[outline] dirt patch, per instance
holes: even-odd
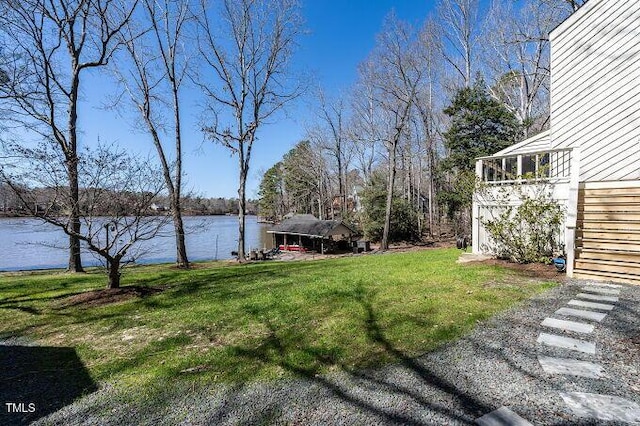
[[[562,282],[565,281],[566,277],[565,273],[557,271],[554,265],[547,265],[539,263],[522,264],[496,259],[490,259],[486,260],[474,262],[469,262],[469,264],[479,264],[495,266],[500,266],[517,272],[521,275],[528,277],[541,278],[558,282]]]
[[[448,240],[432,241],[428,241],[416,243],[403,243],[391,244],[388,251],[395,252],[409,252],[427,250],[432,249],[451,248],[455,247],[456,243],[455,240],[447,239]],[[379,245],[372,245],[372,248],[379,249]]]
[[[446,248],[451,248],[455,247],[455,241],[449,240],[444,241],[440,241],[417,243],[414,244],[410,243],[405,244],[401,243],[391,245],[387,251],[381,251],[378,244],[370,244],[371,251],[355,254],[349,251],[339,253],[321,254],[314,252],[309,252],[303,253],[292,251],[283,251],[274,257],[274,260],[281,261],[316,260],[341,258],[357,256],[375,255],[385,253],[401,253]]]
[[[182,267],[174,264],[169,267],[169,269],[174,270],[182,271],[197,270],[206,269],[210,268],[212,264],[215,264],[215,262],[223,262],[221,261],[206,261],[204,262],[190,262],[188,268]]]
[[[60,308],[75,307],[92,307],[106,305],[123,301],[134,298],[143,298],[164,291],[167,287],[128,286],[127,286],[115,289],[105,289],[90,291],[70,296],[61,300],[58,307]]]

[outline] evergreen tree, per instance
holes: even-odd
[[[282,218],[284,211],[283,186],[282,163],[278,162],[265,172],[260,184],[258,193],[259,197],[259,211],[261,216],[266,220],[275,222]]]
[[[315,172],[317,162],[322,161],[312,148],[308,141],[301,141],[285,155],[282,162],[284,170],[284,180],[290,211],[299,214],[310,214],[314,213],[314,205],[319,193],[318,177]]]
[[[470,215],[468,210],[472,202],[472,196],[475,184],[475,160],[479,157],[491,155],[517,142],[521,135],[521,126],[514,114],[501,103],[490,96],[483,80],[478,78],[473,86],[460,89],[456,94],[451,104],[444,111],[451,119],[450,127],[444,134],[444,141],[449,154],[441,163],[440,179],[443,189],[439,194],[439,202],[447,206],[448,217],[454,218],[459,215],[456,222],[459,226],[455,233],[460,234],[468,233]]]
[[[326,204],[322,184],[326,178],[326,169],[323,158],[314,150],[308,141],[301,141],[285,155],[281,161],[265,172],[259,187],[259,199],[260,213],[266,220],[279,221],[286,213],[311,214],[322,216],[320,210]]]
[[[449,128],[444,134],[445,145],[450,153],[443,163],[445,170],[471,171],[475,170],[475,159],[478,157],[491,155],[517,142],[521,134],[521,127],[515,115],[511,112],[500,102],[491,97],[482,79],[478,79],[473,86],[459,90],[456,94],[450,106],[445,109],[444,113],[451,117],[451,124]]]

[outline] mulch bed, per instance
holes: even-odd
[[[128,286],[127,286],[114,289],[103,289],[90,291],[70,296],[61,300],[59,306],[60,308],[75,307],[79,306],[86,307],[92,307],[106,305],[123,301],[134,298],[143,298],[164,291],[167,287]]]
[[[499,259],[490,259],[482,261],[472,262],[472,263],[504,267],[508,269],[516,271],[522,275],[529,277],[541,278],[561,282],[565,281],[566,277],[565,272],[558,272],[554,266],[555,265],[548,265],[539,263],[521,264]]]

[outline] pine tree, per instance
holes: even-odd
[[[315,201],[317,200],[319,195],[318,177],[315,170],[317,162],[321,162],[320,158],[316,154],[308,141],[301,141],[285,155],[282,162],[284,170],[284,181],[289,203],[289,211],[300,214],[314,214]]]
[[[260,184],[258,193],[259,199],[259,211],[261,216],[267,221],[276,222],[282,218],[284,208],[283,191],[282,163],[278,162],[265,172]]]
[[[501,103],[490,96],[483,80],[478,78],[472,87],[460,89],[456,94],[451,104],[444,111],[451,119],[451,124],[448,130],[444,133],[445,145],[450,152],[449,156],[443,161],[443,167],[448,170],[455,169],[462,171],[473,171],[475,167],[475,158],[493,154],[515,143],[521,135],[521,128],[516,116]]]
[[[444,134],[444,142],[449,154],[441,163],[440,176],[444,188],[439,194],[439,201],[446,206],[449,217],[454,217],[458,214],[462,214],[456,222],[461,226],[456,232],[461,235],[467,233],[469,225],[469,209],[475,184],[475,158],[491,155],[517,142],[522,133],[521,126],[514,114],[501,103],[490,96],[483,80],[478,78],[472,87],[459,89],[451,103],[444,111],[451,119],[450,127]]]

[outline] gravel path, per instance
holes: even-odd
[[[41,420],[37,424],[125,425],[134,424],[170,425],[175,424],[228,424],[373,425],[392,424],[449,425],[472,424],[475,419],[504,405],[536,425],[592,425],[599,421],[577,418],[561,398],[559,392],[585,392],[619,396],[640,404],[640,286],[622,286],[619,300],[601,323],[591,322],[596,328],[588,336],[543,328],[540,323],[573,298],[587,282],[572,281],[530,300],[520,307],[504,313],[481,325],[471,335],[416,359],[403,358],[401,363],[372,371],[353,373],[344,372],[275,383],[189,389],[170,389],[152,409],[137,406],[108,385]],[[538,355],[570,358],[600,363],[608,377],[593,379],[544,373],[538,361]],[[536,340],[542,331],[588,340],[597,344],[594,355],[537,344]],[[386,344],[389,351],[395,350],[381,338],[381,344]],[[563,319],[583,321],[575,318]]]

